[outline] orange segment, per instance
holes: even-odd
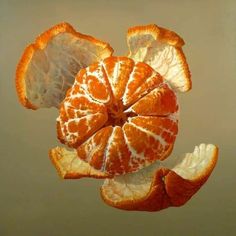
[[[139,26],[133,27],[128,30],[127,40],[129,48],[129,52],[128,56],[136,61],[144,62],[151,66],[155,70],[162,75],[164,79],[168,81],[174,89],[181,92],[185,92],[191,89],[191,77],[187,62],[184,54],[181,47],[185,44],[182,38],[174,32],[154,25],[148,25],[146,26]]]
[[[134,66],[134,62],[133,60],[126,57],[109,57],[103,61],[103,65],[107,75],[110,84],[115,98],[117,99],[115,100],[120,100],[122,97],[124,93],[126,84],[127,84],[129,78]]]
[[[28,108],[35,109],[42,107],[58,107],[60,103],[63,99],[68,88],[73,84],[75,76],[80,69],[109,56],[113,53],[113,49],[106,43],[87,35],[84,35],[76,31],[67,23],[61,23],[51,28],[39,36],[35,41],[35,42],[27,47],[24,52],[17,67],[16,76],[16,88],[19,99],[22,105]]]
[[[102,82],[101,84],[95,76],[89,76],[87,77],[88,81],[88,92],[92,95],[95,100],[101,101],[108,100],[107,96],[108,94],[106,88],[106,87]]]
[[[117,176],[112,179],[106,179],[101,189],[101,195],[104,201],[111,206],[122,209],[127,210],[152,211],[157,211],[172,206],[180,206],[186,203],[201,187],[207,180],[212,172],[216,164],[218,155],[218,148],[211,144],[202,144],[194,148],[193,153],[188,153],[184,154],[181,161],[173,168],[163,168],[160,163],[156,163],[135,173]]]
[[[104,69],[102,63],[96,63],[86,68],[86,76],[81,83],[81,85],[83,88],[92,99],[97,101],[101,103],[107,104],[111,103],[112,99],[112,93],[110,85]]]
[[[60,114],[57,120],[57,127],[58,137],[61,142],[66,144],[72,147],[76,148],[85,141],[105,124],[107,120],[107,111],[105,105],[93,99],[87,90],[82,86],[86,85],[83,82],[84,80],[88,81],[87,78],[86,70],[81,70],[78,75],[74,84],[67,92],[66,97],[61,104],[60,110]]]
[[[151,132],[148,134],[153,135],[161,135],[163,140],[162,143],[166,143],[169,144],[173,143],[176,135],[178,131],[178,121],[174,119],[166,117],[162,117],[144,116],[138,116],[131,119],[130,118],[130,123],[135,125],[137,129],[138,128],[142,129],[142,131],[146,133]]]
[[[124,139],[122,128],[117,126],[114,127],[108,126],[109,127],[103,128],[96,133],[89,139],[85,142],[77,149],[77,153],[79,157],[87,162],[94,168],[111,176],[128,172],[133,171],[132,166],[130,166],[130,158],[131,154],[128,149]]]
[[[109,178],[109,176],[108,175],[97,170],[90,166],[90,165],[79,158],[78,158],[77,154],[75,150],[68,150],[62,147],[57,147],[50,150],[49,155],[52,162],[56,168],[60,176],[64,179],[78,179],[83,177],[104,178]]]
[[[85,142],[77,149],[77,153],[79,157],[87,162],[93,167],[98,170],[102,170],[104,172],[102,169],[105,159],[105,153],[107,145],[108,140],[112,132],[113,128],[110,126],[100,130],[96,133],[89,139]]]
[[[60,118],[57,120],[58,124],[58,139],[63,143],[67,144],[68,146],[76,148],[85,141],[98,130],[103,126],[107,119],[107,115],[103,113],[94,113],[96,114],[92,114],[81,117],[68,119],[66,122],[62,121]]]
[[[163,81],[160,75],[154,71],[151,67],[144,63],[138,62],[140,63],[136,63],[127,83],[123,98],[123,102],[126,107],[133,103],[156,87],[158,87],[160,83],[164,82]]]
[[[60,111],[61,109],[60,115],[64,115],[63,114],[62,110],[64,109],[67,116],[71,118],[80,117],[91,114],[94,114],[99,112],[106,113],[106,108],[104,105],[97,102],[89,98],[87,94],[85,94],[83,90],[80,90],[79,85],[77,85],[72,87],[72,88],[67,95],[66,99],[64,101],[61,106]]]
[[[172,149],[178,129],[177,126],[177,122],[168,118],[152,117],[142,117],[141,116],[137,117],[131,118],[129,123],[125,124],[123,128],[126,139],[129,147],[140,159],[140,165],[144,166],[149,164],[157,160],[162,160],[167,157],[167,156]]]
[[[130,109],[130,111],[134,112],[140,115],[149,115],[154,116],[152,115],[161,116],[165,116],[169,115],[178,111],[178,105],[176,96],[173,90],[169,88],[168,84],[163,84],[149,93],[134,104]]]
[[[130,152],[125,141],[122,128],[118,126],[115,126],[111,135],[108,141],[106,149],[106,153],[104,167],[103,169],[108,173],[112,175],[123,174],[125,173],[134,171],[134,170],[130,164],[131,153]]]

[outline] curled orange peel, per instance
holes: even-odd
[[[18,97],[21,104],[27,108],[35,110],[41,107],[58,107],[60,103],[63,99],[67,90],[74,83],[74,77],[80,69],[113,54],[113,50],[110,45],[91,36],[82,34],[76,31],[70,24],[64,22],[54,26],[38,36],[35,41],[35,42],[26,47],[20,60],[17,67],[15,84]]]
[[[191,76],[189,68],[184,54],[182,48],[184,44],[184,40],[180,36],[174,32],[156,25],[152,24],[153,25],[140,26],[136,26],[128,29],[127,38],[127,42],[129,49],[128,57],[132,58],[136,61],[141,61],[146,63],[162,75],[172,86],[176,91],[185,92],[189,91],[192,87]]]
[[[186,203],[201,187],[207,180],[212,172],[217,162],[218,154],[218,148],[211,144],[202,144],[195,148],[194,152],[185,154],[181,162],[171,169],[156,165],[156,167],[151,167],[147,170],[143,169],[137,173],[124,175],[125,176],[118,176],[113,179],[106,179],[101,189],[101,195],[104,201],[109,205],[118,208],[126,210],[157,211],[164,209],[171,206],[180,206]]]

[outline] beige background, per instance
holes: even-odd
[[[171,0],[159,1],[155,0],[119,1],[100,0],[96,1],[52,1],[0,0],[0,107],[1,111],[0,122],[0,235],[5,236],[61,236],[68,235],[72,236],[143,235],[236,235],[236,180],[235,176],[236,158],[236,126],[235,122],[236,108],[235,90],[236,82],[236,2],[227,0],[217,1],[177,1]],[[86,179],[75,181],[61,181],[48,158],[47,150],[57,144],[55,126],[56,109],[33,111],[22,108],[17,101],[14,84],[15,68],[25,46],[44,30],[61,21],[68,21],[78,30],[109,42],[114,47],[116,56],[126,53],[126,31],[130,26],[153,23],[169,28],[179,33],[187,41],[184,50],[192,72],[193,88],[189,93],[179,95],[181,107],[180,131],[173,154],[179,154],[192,151],[194,146],[204,142],[217,144],[221,150],[217,167],[206,185],[182,208],[170,208],[157,213],[135,212],[127,212],[111,208],[103,203],[99,195],[99,188],[101,181]]]

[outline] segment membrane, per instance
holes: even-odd
[[[157,88],[156,88],[136,102],[130,109],[130,111],[137,113],[136,114],[148,116],[165,116],[173,114],[171,113],[176,113],[178,110],[177,98],[173,90],[165,83],[163,83]]]
[[[128,58],[124,57],[112,57],[108,58],[103,61],[103,65],[107,75],[110,84],[115,98],[116,100],[120,100],[122,97],[124,93],[126,85],[134,66],[134,61]]]

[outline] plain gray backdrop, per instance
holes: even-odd
[[[0,236],[90,236],[143,235],[147,236],[162,235],[236,235],[236,179],[235,175],[236,159],[236,97],[235,92],[236,82],[236,1],[225,0],[219,1],[156,0],[118,1],[101,0],[97,1],[66,0],[52,1],[0,0],[0,138]],[[126,38],[126,31],[131,26],[154,23],[178,32],[184,39],[186,43],[184,50],[192,73],[193,89],[185,94],[179,94],[181,112],[179,133],[172,156],[192,151],[194,146],[204,142],[217,144],[220,150],[218,164],[208,181],[196,195],[182,208],[170,208],[156,213],[140,212],[128,212],[115,209],[104,204],[100,198],[99,187],[103,181],[91,179],[64,181],[59,178],[48,157],[48,150],[59,144],[56,138],[55,119],[58,114],[56,109],[45,109],[34,111],[24,109],[17,100],[14,83],[16,66],[26,45],[33,41],[37,35],[52,26],[63,21],[69,22],[79,31],[109,42],[115,50],[115,55],[123,55],[127,53]]]

